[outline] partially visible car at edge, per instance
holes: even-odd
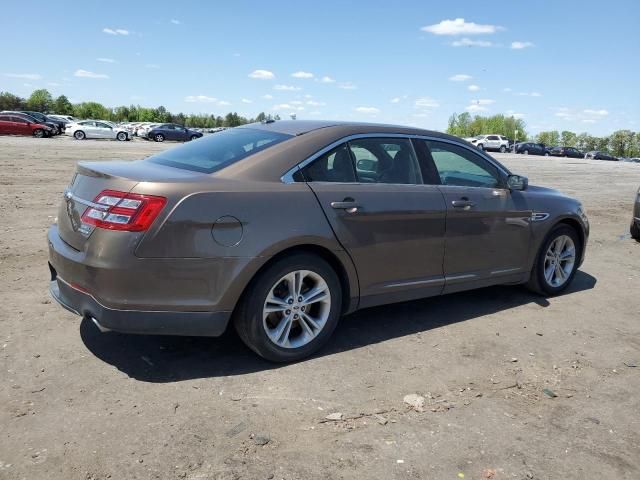
[[[99,120],[84,120],[76,123],[69,124],[65,130],[65,134],[73,137],[78,140],[91,139],[113,139],[121,141],[130,140],[129,132],[125,129],[116,126],[111,122]]]
[[[29,122],[38,124],[45,125],[50,129],[51,136],[56,135],[60,133],[58,122],[54,122],[47,120],[42,120],[42,116],[38,115],[39,116],[35,117],[34,116],[21,111],[2,111],[1,113],[5,113],[17,116],[23,118]]]
[[[183,142],[197,139],[202,137],[203,133],[176,124],[166,123],[153,128],[148,131],[147,136],[148,139],[158,142],[162,142],[166,140],[175,141],[181,141]]]
[[[52,130],[49,126],[30,121],[22,116],[8,113],[0,113],[0,134],[5,135],[22,135],[33,136],[39,138],[52,136]]]
[[[636,240],[640,242],[640,187],[636,194],[634,205],[633,214],[630,229],[630,233],[632,237]]]

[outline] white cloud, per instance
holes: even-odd
[[[39,80],[43,77],[39,74],[23,74],[9,73],[5,73],[4,76],[12,78],[31,80]]]
[[[175,19],[171,19],[170,22],[171,23],[175,25],[180,25],[182,22],[179,20]]]
[[[416,108],[435,108],[439,107],[439,103],[435,100],[429,97],[421,97],[417,99],[416,98],[415,104],[414,104]]]
[[[289,102],[293,105],[302,105],[303,103],[304,102],[297,100],[296,100]]]
[[[160,67],[159,65],[155,64],[145,64],[145,67],[151,69],[159,69]]]
[[[418,113],[413,113],[412,115],[413,117],[424,118],[428,117],[430,115],[427,113],[422,112]]]
[[[105,74],[101,74],[81,69],[79,69],[75,71],[74,76],[84,78],[105,79],[109,78],[109,76]]]
[[[47,85],[53,87],[57,87],[61,86],[61,84],[56,82],[48,82]]]
[[[474,104],[472,104],[468,106],[467,105],[466,110],[469,112],[483,112],[489,110],[485,107],[480,105]]]
[[[601,117],[610,115],[608,111],[604,109],[597,110],[591,109],[586,109],[582,111],[584,114],[591,115],[599,116]]]
[[[279,84],[278,84],[274,86],[275,91],[276,90],[283,91],[298,91],[302,89],[299,87],[289,85]]]
[[[379,109],[375,107],[370,107],[360,106],[362,107],[357,107],[355,110],[360,113],[369,114],[376,114],[381,113]]]
[[[117,35],[128,36],[130,32],[127,30],[123,29],[119,29],[103,28],[103,32],[108,34],[111,35]]]
[[[518,93],[519,96],[523,96],[538,97],[542,97],[542,94],[538,92],[534,91],[532,92],[522,92]]]
[[[518,113],[513,110],[508,110],[505,112],[507,116],[511,116],[517,119],[521,119],[525,117],[525,114],[521,113]]]
[[[264,99],[265,99],[269,100],[274,98],[273,96],[269,94],[266,94],[261,97]]]
[[[453,20],[444,20],[437,24],[422,27],[421,30],[430,33],[437,35],[465,35],[488,34],[492,34],[503,29],[503,27],[487,24],[478,24],[471,22],[467,22],[462,18],[457,18]]]
[[[115,63],[117,62],[113,59],[111,58],[107,58],[101,57],[96,59],[97,61],[105,63]]]
[[[512,88],[507,87],[502,90],[505,92],[512,92]]]
[[[266,70],[261,69],[257,69],[252,72],[248,75],[251,78],[256,79],[267,80],[271,80],[275,78],[275,76],[273,72]]]
[[[312,111],[307,114],[311,115],[316,116],[318,115],[321,115],[322,112],[318,111]]]
[[[184,101],[190,103],[214,103],[218,102],[218,99],[214,97],[210,97],[205,95],[197,95],[195,96],[192,95],[185,97]]]
[[[535,45],[531,42],[527,42],[515,41],[511,43],[511,49],[523,49],[532,47]]]
[[[287,103],[282,103],[284,104],[278,104],[273,106],[273,110],[277,111],[280,110],[289,110],[291,111],[296,110],[300,111],[304,110],[304,107],[292,105]]]
[[[400,102],[401,101],[400,97],[395,97],[390,100],[390,103],[396,104]]]
[[[244,98],[242,98],[241,101],[243,103],[248,104],[252,103],[252,101],[248,99]]]
[[[449,76],[449,80],[456,82],[463,82],[468,81],[472,79],[472,76],[465,74],[457,74],[450,77]]]
[[[227,106],[231,105],[231,103],[227,101],[221,100],[220,101],[216,103],[220,106]]]
[[[492,42],[488,41],[476,40],[472,40],[468,38],[463,38],[460,40],[458,40],[451,43],[452,46],[457,47],[491,47],[495,45]]]
[[[469,91],[476,91],[480,90],[480,87],[478,85],[472,84],[467,87]]]
[[[345,90],[353,90],[357,89],[357,86],[351,82],[344,82],[340,84],[339,83],[338,87]]]
[[[319,102],[314,100],[308,100],[306,103],[307,105],[312,106],[323,106],[327,105],[323,102]]]
[[[335,81],[332,77],[328,76],[323,76],[320,81],[323,83],[334,83]]]
[[[590,123],[595,123],[603,119],[609,115],[609,111],[602,109],[591,109],[575,110],[565,107],[560,107],[555,109],[554,115],[559,118],[573,122]]]
[[[299,71],[292,74],[290,75],[295,78],[305,79],[309,79],[314,77],[314,74],[309,72],[301,71]]]

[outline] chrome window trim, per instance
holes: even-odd
[[[104,211],[109,210],[110,206],[96,203],[91,201],[86,200],[79,197],[67,189],[62,196],[68,201],[73,201],[83,205],[97,210]]]
[[[511,173],[503,166],[499,164],[484,152],[475,148],[469,144],[465,145],[466,142],[426,135],[408,134],[378,132],[380,133],[371,133],[355,134],[340,138],[310,156],[290,169],[281,176],[280,180],[284,183],[298,183],[293,179],[293,175],[324,154],[344,143],[354,140],[366,138],[396,138],[417,139],[431,141],[436,141],[451,144],[465,149],[479,156],[488,162],[501,173],[507,177]],[[353,184],[357,182],[349,182],[349,184]]]

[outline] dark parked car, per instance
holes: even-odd
[[[561,147],[557,146],[559,147],[554,147],[551,151],[552,156],[566,157],[575,158],[584,158],[584,154],[578,150],[572,147]]]
[[[46,122],[54,125],[57,131],[56,134],[64,133],[65,126],[67,122],[57,119],[48,117],[48,116],[42,113],[33,111],[22,111],[20,112],[29,115],[37,120],[41,123]]]
[[[195,130],[186,128],[180,125],[174,124],[164,124],[153,128],[147,134],[148,139],[158,142],[162,142],[166,140],[181,141],[187,141],[194,140],[203,136],[202,133]]]
[[[455,136],[408,127],[316,121],[272,121],[229,129],[137,161],[80,162],[62,199],[57,222],[48,232],[52,296],[66,308],[95,323],[100,330],[152,334],[220,336],[231,321],[245,343],[258,354],[273,361],[292,361],[308,356],[327,342],[342,315],[362,308],[500,284],[524,284],[544,295],[559,294],[570,284],[584,257],[589,226],[580,202],[551,189],[528,185],[527,178],[515,175],[489,155]]]
[[[51,135],[57,135],[60,133],[58,124],[47,120],[42,120],[42,117],[38,116],[38,118],[24,112],[20,111],[2,111],[1,113],[6,114],[10,114],[14,116],[19,117],[27,121],[27,122],[40,124],[49,127]]]
[[[608,160],[606,161],[616,161],[619,160],[615,157],[611,155],[606,152],[600,151],[590,151],[585,154],[584,158],[587,159]]]
[[[527,142],[523,143],[516,144],[515,153],[523,154],[528,155],[530,154],[535,155],[549,156],[549,153],[546,148],[544,144]]]
[[[34,122],[28,120],[21,116],[5,113],[0,113],[0,134],[5,135],[25,135],[37,137],[39,138],[51,136],[52,131],[50,127]]]
[[[640,188],[639,188],[636,195],[633,212],[633,215],[630,228],[630,233],[633,238],[640,242]]]

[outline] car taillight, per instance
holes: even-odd
[[[103,207],[88,207],[82,215],[82,222],[104,229],[127,231],[144,231],[148,229],[162,209],[166,203],[166,198],[162,197],[121,192],[110,190],[104,190],[94,199],[94,203]]]

